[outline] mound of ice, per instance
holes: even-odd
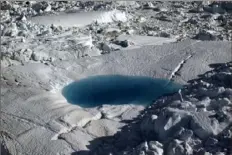
[[[106,12],[101,15],[96,21],[99,23],[109,23],[119,21],[124,22],[128,21],[129,17],[130,18],[128,14],[124,12],[122,12],[118,10],[114,10],[112,11]]]

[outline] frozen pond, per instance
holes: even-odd
[[[79,27],[87,25],[97,21],[99,23],[109,23],[115,21],[120,21],[124,22],[128,20],[129,16],[125,13],[117,10],[113,10],[111,11],[105,11],[107,12],[99,11],[84,12],[70,13],[61,13],[57,15],[52,15],[36,16],[30,19],[31,22],[44,25],[51,25],[53,24],[57,26],[69,27],[73,27],[74,26]]]
[[[100,76],[94,76],[79,80],[72,83],[63,88],[62,93],[63,95],[69,103],[78,105],[82,107],[94,107],[99,106],[105,104],[115,105],[126,104],[130,104],[147,105],[159,97],[163,95],[177,92],[181,87],[181,85],[177,84],[165,79],[155,79],[150,77],[140,76],[134,76],[112,75],[102,75]]]

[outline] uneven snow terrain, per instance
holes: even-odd
[[[171,155],[209,154],[211,155],[226,154],[230,155],[232,152],[232,104],[232,61],[227,63],[210,64],[212,70],[200,75],[199,78],[189,81],[189,84],[178,93],[172,96],[162,98],[158,100],[151,106],[143,110],[141,114],[127,125],[119,132],[113,136],[107,136],[102,138],[98,138],[91,142],[91,144],[100,143],[96,149],[90,153],[102,154],[102,155],[111,153],[128,155],[137,154],[160,155],[164,154]]]
[[[231,113],[232,103],[232,15],[232,3],[226,2],[133,2],[79,2],[75,1],[59,2],[44,2],[27,1],[23,2],[1,2],[1,19],[0,23],[1,33],[1,114],[0,136],[3,152],[14,155],[67,155],[71,154],[90,155],[123,155],[199,155],[230,155],[232,151],[231,145],[232,133],[232,118]],[[164,78],[185,85],[182,90],[171,96],[165,96],[154,102],[151,107],[146,107],[132,104],[120,105],[104,105],[91,108],[83,108],[68,103],[60,91],[73,81],[95,75],[115,75],[146,76],[154,78]]]

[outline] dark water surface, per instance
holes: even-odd
[[[141,76],[135,76],[113,75],[101,75],[99,76],[93,76],[73,82],[63,88],[62,93],[69,103],[81,106],[86,108],[99,106],[105,104],[115,105],[128,104],[148,105],[158,98],[166,94],[176,93],[182,86],[169,80],[165,79],[157,79],[149,77]]]

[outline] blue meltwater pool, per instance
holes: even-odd
[[[151,104],[155,100],[160,97],[164,95],[171,94],[176,92],[183,87],[179,84],[166,79],[158,79],[149,77],[141,76],[135,76],[113,75],[102,75],[98,76],[93,76],[73,82],[66,86],[62,90],[63,95],[69,103],[81,106],[82,107],[87,108],[99,106],[104,104],[115,105],[128,104],[147,105]]]

